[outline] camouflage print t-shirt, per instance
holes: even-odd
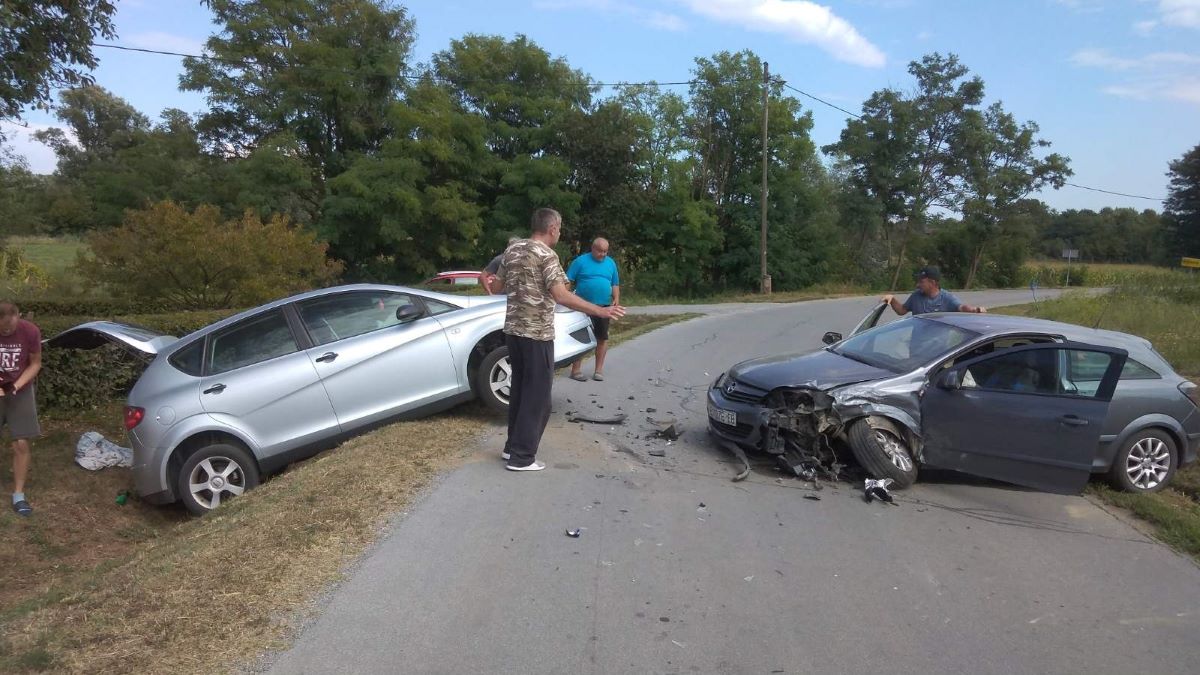
[[[507,310],[504,333],[541,341],[551,341],[555,339],[554,322],[555,302],[550,292],[554,285],[567,282],[556,252],[543,243],[529,239],[523,239],[510,245],[503,255],[497,276],[503,280],[507,300]]]

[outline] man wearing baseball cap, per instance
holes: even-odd
[[[935,266],[928,266],[921,269],[916,275],[917,289],[902,304],[895,296],[890,294],[883,297],[882,301],[888,304],[897,314],[902,316],[910,312],[916,315],[939,312],[987,313],[985,308],[962,303],[955,295],[940,288],[940,269]]]

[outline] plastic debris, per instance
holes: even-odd
[[[591,415],[583,413],[573,413],[567,417],[570,422],[582,422],[605,425],[616,425],[623,424],[627,416],[624,414],[606,415]],[[598,407],[603,408],[603,406]]]
[[[574,529],[567,529],[565,534],[569,537],[574,538],[579,538],[581,535],[581,531],[578,527]]]
[[[894,499],[889,492],[889,488],[893,481],[890,477],[883,479],[866,479],[864,486],[864,500],[869,503],[875,499],[888,503],[894,503]]]
[[[814,494],[806,494],[805,496],[804,494],[804,499],[816,501],[820,501],[821,499],[822,498],[818,495]]]
[[[677,441],[682,434],[682,431],[676,423],[672,423],[664,426],[653,433],[655,437],[664,439],[670,442]]]
[[[83,468],[94,471],[112,467],[133,467],[133,450],[122,447],[106,439],[98,432],[91,431],[83,434],[78,441],[75,454],[75,461]]]
[[[660,449],[652,449],[648,451],[648,455],[655,457],[665,457],[666,454],[664,450]]]

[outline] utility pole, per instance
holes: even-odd
[[[767,258],[768,166],[768,110],[770,81],[769,74],[769,63],[763,62],[763,117],[761,213],[760,252],[761,276],[761,294],[768,295],[772,293],[771,277],[768,273]]]

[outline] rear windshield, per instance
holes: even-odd
[[[850,359],[898,373],[910,372],[947,354],[976,337],[977,333],[937,321],[914,317],[884,325],[867,331],[843,341],[831,350]]]

